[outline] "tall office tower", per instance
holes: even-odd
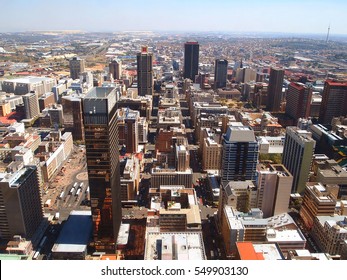
[[[208,137],[207,137],[203,139],[201,147],[202,147],[202,166],[203,170],[207,171],[208,170],[220,170],[221,166],[222,145],[217,142],[212,138]]]
[[[293,180],[293,176],[289,172],[282,164],[271,164],[273,165],[266,166],[262,165],[258,166],[258,170],[257,189],[258,190],[257,207],[263,211],[264,218],[270,217],[276,215],[288,212],[288,209],[292,185]]]
[[[142,47],[141,52],[137,54],[137,74],[138,92],[139,97],[140,96],[151,95],[153,94],[153,66],[152,64],[153,56],[150,52],[149,54],[147,47]]]
[[[140,116],[140,112],[131,110],[128,108],[122,108],[117,110],[117,121],[118,135],[119,145],[126,145],[126,153],[136,153],[138,149],[138,123]]]
[[[255,180],[256,174],[256,167],[258,160],[258,144],[254,132],[251,127],[245,126],[229,126],[227,132],[223,135],[222,146],[223,144],[222,157],[221,177],[224,184],[230,181],[236,181]]]
[[[38,116],[40,112],[39,110],[39,106],[38,97],[36,93],[31,92],[22,96],[23,100],[25,113],[25,117],[28,119],[30,119],[34,118]]]
[[[256,80],[256,71],[250,68],[238,68],[236,71],[236,78],[235,76],[236,82],[241,83],[248,83]]]
[[[189,160],[190,156],[189,152],[184,145],[180,145],[176,144],[175,147],[176,156],[175,154],[176,162],[176,170],[180,172],[181,171],[185,172],[188,168],[189,170]]]
[[[118,138],[116,116],[116,108],[117,96],[115,88],[111,88],[95,87],[90,90],[83,99],[83,115],[85,134],[86,154],[87,160],[90,195],[93,224],[93,233],[94,241],[91,245],[98,251],[114,253],[122,216],[121,210],[120,189],[120,178],[119,157]]]
[[[109,64],[109,71],[110,75],[112,74],[113,79],[118,80],[121,78],[122,72],[122,64],[121,60],[117,59],[113,59]]]
[[[275,68],[271,68],[268,88],[267,105],[267,110],[274,112],[277,112],[281,110],[282,93],[282,89],[284,77],[284,70],[279,69]]]
[[[286,114],[293,118],[296,124],[299,118],[308,118],[310,115],[310,110],[312,95],[312,88],[300,83],[291,82],[288,88],[286,99],[286,111],[285,109]]]
[[[0,179],[0,239],[9,240],[15,235],[20,235],[27,239],[31,239],[43,220],[43,214],[42,199],[39,184],[39,180],[36,166],[27,166],[12,174],[2,175]]]
[[[75,140],[80,140],[84,141],[84,128],[83,121],[82,104],[82,100],[80,96],[78,95],[73,95],[75,94],[67,96],[62,97],[61,102],[62,102],[64,118],[64,126],[65,130],[72,133],[74,141]]]
[[[228,62],[227,60],[217,59],[216,58],[215,62],[214,85],[214,87],[217,88],[224,88],[226,87],[227,75],[227,70]]]
[[[78,57],[74,57],[69,61],[70,73],[70,77],[75,80],[80,78],[80,74],[85,71],[85,60]]]
[[[282,163],[292,175],[293,177],[292,193],[302,193],[305,189],[306,183],[309,178],[309,174],[311,166],[316,142],[312,138],[311,132],[294,127],[286,127],[286,132],[284,145],[282,159]]]
[[[319,119],[319,123],[326,124],[331,124],[333,117],[347,116],[347,81],[339,82],[331,80],[327,80],[325,83],[323,92],[322,101],[320,109]]]
[[[321,183],[313,182],[307,182],[304,192],[302,204],[300,211],[300,216],[309,231],[311,229],[317,216],[334,216],[336,204],[336,196],[332,193],[333,189],[329,189],[325,187]]]
[[[195,77],[198,73],[199,59],[199,46],[198,42],[186,42],[184,46],[185,50],[184,51],[184,78],[188,78],[192,81],[195,82]]]

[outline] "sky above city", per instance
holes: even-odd
[[[185,31],[258,32],[293,33],[304,33],[323,34],[327,32],[330,23],[330,34],[347,34],[347,0],[293,0],[289,1],[271,0],[249,0],[245,1],[223,0],[206,1],[202,0],[129,0],[125,1],[113,0],[61,0],[57,1],[37,0],[0,0],[1,15],[0,20],[0,32],[66,30],[99,31]]]

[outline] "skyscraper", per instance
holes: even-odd
[[[119,145],[126,145],[126,153],[136,153],[138,149],[138,123],[140,116],[138,111],[131,110],[128,108],[122,108],[117,110],[117,121],[118,133]]]
[[[1,239],[9,240],[15,235],[20,235],[27,239],[31,239],[43,220],[43,213],[41,193],[39,185],[39,179],[37,170],[37,166],[28,166],[12,174],[7,174],[0,179],[0,235]]]
[[[84,128],[83,123],[82,102],[82,98],[78,95],[73,95],[64,96],[61,98],[61,102],[63,106],[64,120],[64,127],[66,131],[72,132],[74,141],[75,140],[84,140]]]
[[[286,99],[286,114],[293,118],[296,124],[299,118],[308,118],[310,115],[310,108],[312,96],[312,88],[300,83],[295,83],[293,82],[289,84]]]
[[[199,59],[199,46],[198,42],[186,42],[184,46],[185,47],[184,56],[184,78],[188,78],[194,82],[195,82],[195,77],[198,73]]]
[[[257,207],[261,209],[265,218],[284,213],[288,211],[290,197],[293,179],[293,177],[285,167],[281,164],[272,164],[268,166],[262,165],[258,166],[258,170],[257,189],[258,190]]]
[[[312,139],[312,133],[295,127],[286,127],[286,132],[284,145],[282,159],[282,163],[293,176],[293,180],[292,193],[298,192],[299,193],[303,193],[305,189],[307,180],[309,179],[309,174],[312,162],[315,145],[316,141]]]
[[[97,251],[101,251],[114,253],[122,216],[121,210],[120,189],[120,177],[119,158],[118,137],[116,117],[116,92],[115,88],[94,87],[88,92],[83,100],[83,115],[85,131],[86,157],[87,157],[88,173],[93,224],[93,234],[94,240],[93,245]]]
[[[222,182],[236,181],[255,180],[256,174],[256,167],[258,159],[258,142],[256,141],[254,132],[251,127],[245,126],[229,126],[227,130],[226,134],[223,135],[222,146],[223,144],[222,157],[222,167],[221,172]]]
[[[78,79],[80,78],[80,74],[85,71],[85,60],[78,57],[73,57],[69,62],[70,71],[70,75],[73,80]]]
[[[112,74],[113,79],[118,80],[119,80],[122,74],[122,63],[121,61],[117,59],[113,59],[109,64],[109,73]]]
[[[227,60],[217,59],[215,61],[215,66],[214,83],[214,87],[217,88],[222,88],[226,87],[227,75],[227,70],[228,62]]]
[[[281,110],[282,93],[282,89],[284,77],[284,70],[275,68],[271,68],[268,88],[267,103],[267,110],[274,112],[277,112]]]
[[[323,124],[331,124],[333,117],[347,116],[347,82],[340,82],[331,80],[327,80],[325,83],[323,93],[321,107],[320,106],[319,122]]]
[[[140,96],[151,95],[153,94],[153,68],[152,63],[153,57],[151,53],[148,53],[148,51],[147,47],[142,47],[141,52],[137,54],[137,74],[138,92],[139,97]]]
[[[25,112],[25,116],[27,119],[31,119],[39,116],[39,112],[40,114],[39,105],[37,93],[33,92],[31,92],[22,96],[24,105]]]

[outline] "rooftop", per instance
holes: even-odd
[[[251,127],[247,126],[229,126],[227,132],[224,137],[226,141],[235,142],[254,142],[256,141],[253,129]]]
[[[91,98],[106,99],[110,93],[115,89],[111,87],[93,87],[93,88],[89,90],[85,96],[85,98]]]
[[[32,83],[36,83],[46,81],[53,81],[53,79],[52,78],[44,77],[28,76],[26,77],[17,78],[13,79],[3,81],[5,82],[23,83],[25,84]]]
[[[206,259],[204,247],[202,238],[202,234],[197,232],[190,232],[180,233],[176,232],[164,233],[149,232],[147,235],[147,239],[145,251],[145,260],[202,260]]]
[[[52,249],[52,252],[83,252],[86,248],[92,233],[92,218],[91,211],[81,211],[73,210],[70,214],[59,235],[57,240]]]

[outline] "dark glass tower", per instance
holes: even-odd
[[[147,52],[147,47],[143,47],[141,52],[137,54],[137,70],[138,94],[139,96],[152,95],[153,93],[153,69],[152,62],[153,58],[152,54]]]
[[[194,82],[195,82],[195,77],[198,73],[199,59],[199,46],[198,42],[186,42],[184,46],[185,47],[184,58],[184,78],[188,78]]]
[[[323,124],[331,124],[332,119],[335,117],[346,116],[347,114],[347,81],[343,81],[326,80],[325,83],[323,92],[322,96],[322,100],[319,117],[319,122]]]
[[[226,60],[216,59],[215,62],[215,68],[214,83],[214,87],[217,88],[224,88],[226,87],[227,75],[227,71],[228,61]]]
[[[282,92],[283,83],[284,77],[284,70],[281,69],[271,68],[268,88],[267,105],[267,110],[274,112],[278,112],[281,110]]]
[[[86,95],[83,101],[83,113],[85,132],[86,155],[87,159],[93,226],[93,245],[96,251],[114,253],[122,216],[121,210],[120,189],[120,177],[119,160],[118,137],[116,117],[116,103],[117,99],[116,90],[112,88],[97,87],[90,90]]]

